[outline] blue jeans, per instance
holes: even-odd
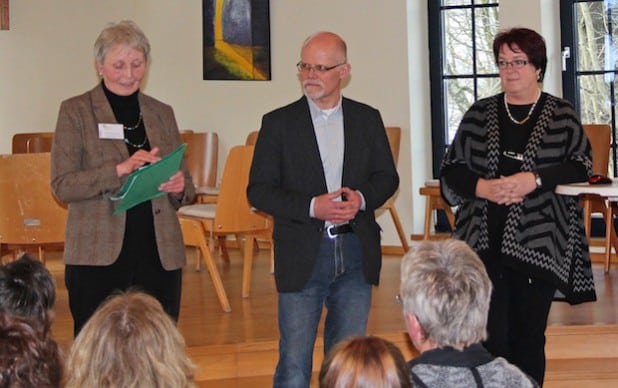
[[[280,336],[279,347],[279,358],[274,377],[274,387],[297,388],[309,387],[311,378],[313,349],[322,312],[324,305],[327,309],[324,331],[324,349],[325,355],[333,345],[348,337],[365,334],[371,300],[372,286],[366,282],[363,272],[362,253],[358,237],[352,233],[347,233],[330,240],[326,235],[322,239],[317,260],[311,277],[302,291],[278,294],[278,320]]]

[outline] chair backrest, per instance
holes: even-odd
[[[35,132],[33,133],[18,133],[13,136],[12,141],[12,154],[27,153],[31,153],[50,152],[53,141],[54,132]]]
[[[57,201],[50,190],[50,153],[31,153],[29,154],[0,155],[0,220],[0,242],[8,244],[35,244],[60,243],[64,241],[67,212],[64,206]]]
[[[248,134],[245,143],[245,145],[254,145],[256,144],[259,131],[255,130],[257,131],[253,131]]]
[[[387,127],[385,128],[387,136],[393,157],[395,166],[397,166],[399,154],[401,135],[401,128],[392,126],[393,127]]]
[[[597,174],[608,175],[608,170],[611,143],[611,126],[607,124],[587,124],[582,126],[590,142],[592,151],[593,173]]]
[[[197,188],[210,187],[216,187],[217,183],[218,147],[218,135],[214,132],[194,132],[182,131],[181,136],[183,140],[187,145],[185,152],[185,158],[188,169]]]
[[[251,165],[253,156],[254,146],[242,145],[244,146],[236,146],[231,149],[227,157],[221,181],[214,223],[215,231],[222,233],[238,233],[264,230],[268,228],[268,221],[266,215],[256,212],[249,203],[246,193],[249,177],[249,172]]]

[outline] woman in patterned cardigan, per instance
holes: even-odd
[[[572,106],[566,101],[541,91],[539,85],[543,78],[547,62],[545,41],[537,32],[523,28],[514,28],[497,35],[492,46],[504,92],[477,102],[467,111],[443,162],[440,177],[443,198],[452,206],[458,206],[454,236],[467,242],[482,258],[494,286],[489,313],[487,349],[496,356],[503,356],[542,384],[545,370],[544,334],[552,301],[556,296],[573,304],[596,300],[587,240],[584,233],[582,213],[577,198],[557,195],[553,191],[558,184],[586,181],[591,172],[591,152],[588,140]]]

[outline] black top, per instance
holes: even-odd
[[[147,201],[127,210],[123,246],[119,256],[128,255],[132,257],[141,257],[145,255],[158,257],[151,201]],[[138,98],[139,90],[129,96],[122,96],[115,94],[108,89],[102,80],[102,86],[117,121],[124,126],[125,143],[130,156],[140,149],[148,151],[151,149],[147,136],[144,123],[140,118],[140,108]],[[140,147],[135,146],[144,144]]]
[[[547,98],[547,93],[542,93],[528,121],[522,124],[517,124],[509,118],[503,103],[498,104],[498,118],[500,130],[500,159],[498,167],[498,176],[509,176],[521,171],[522,160],[518,157],[523,155],[533,128],[537,121]],[[574,170],[583,177],[587,176],[585,168],[574,162],[568,161],[565,163],[541,169],[537,171],[541,178],[543,183],[541,190],[548,190],[553,191],[558,183],[566,181],[568,177],[572,175]],[[508,205],[500,205],[493,202],[488,202],[488,229],[491,248],[495,252],[499,252],[505,223],[508,212]],[[449,183],[456,191],[473,198],[476,192],[476,184],[480,177],[463,165],[447,169],[444,173]],[[521,105],[509,105],[509,110],[515,120],[522,121],[527,115],[533,104]]]

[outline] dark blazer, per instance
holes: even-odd
[[[247,192],[251,205],[274,216],[275,276],[278,292],[292,292],[301,290],[311,276],[324,228],[324,221],[309,216],[309,208],[312,197],[326,193],[327,187],[307,100],[304,96],[298,101],[269,113],[264,116],[255,149]],[[344,160],[342,185],[361,191],[366,201],[366,211],[360,211],[350,224],[362,244],[364,275],[369,284],[378,284],[381,265],[380,228],[375,220],[374,211],[393,195],[400,183],[380,114],[376,109],[343,97],[342,105],[344,121]]]
[[[98,139],[98,123],[117,123],[111,107],[100,84],[89,92],[65,101],[61,104],[51,155],[51,185],[54,195],[61,201],[69,205],[64,254],[65,263],[75,265],[110,265],[116,260],[122,247],[126,214],[112,215],[116,205],[109,197],[119,189],[126,177],[117,178],[116,165],[129,157],[127,148],[123,140]],[[194,199],[194,186],[184,162],[182,168],[185,175],[185,190],[182,201],[175,200],[171,194],[152,199],[152,206],[158,250],[164,269],[169,270],[181,268],[186,262],[184,245],[176,211],[178,207]],[[172,107],[141,93],[138,98],[146,131],[151,147],[160,147],[159,156],[167,155],[182,143]]]

